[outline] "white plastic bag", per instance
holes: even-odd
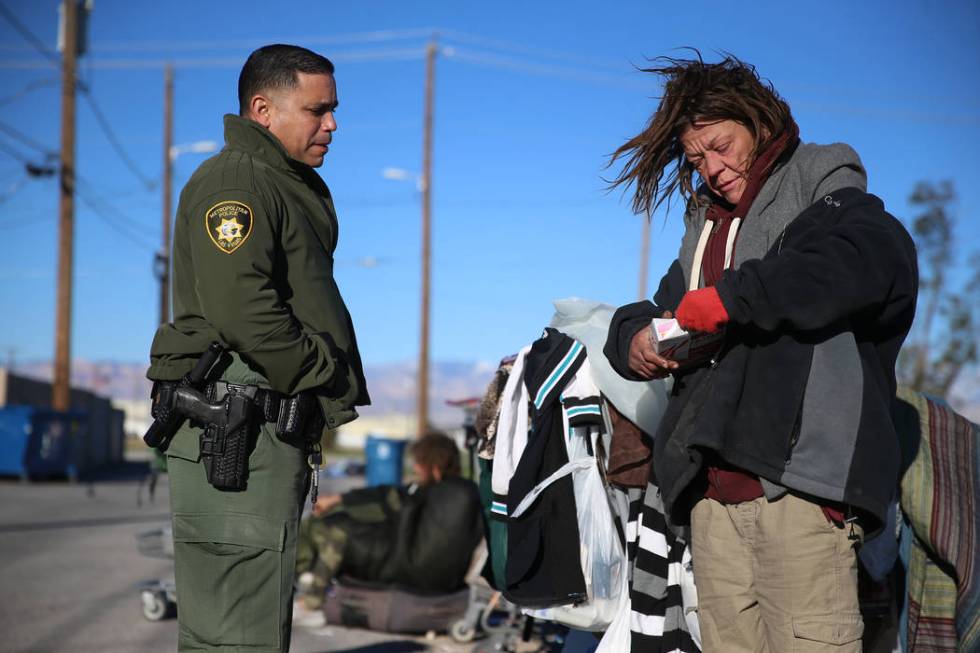
[[[620,578],[621,590],[616,610],[615,617],[612,622],[606,629],[594,653],[622,653],[630,651],[632,643],[631,626],[631,604],[630,600],[627,574],[623,573]]]
[[[586,438],[592,438],[591,450],[595,451],[596,432],[588,428],[574,428],[568,440],[569,462],[546,479],[529,493],[514,512],[516,518],[535,501],[541,490],[565,475],[572,474],[580,539],[581,562],[588,600],[578,605],[560,606],[542,609],[525,609],[524,613],[541,619],[554,621],[580,630],[595,631],[607,630],[622,610],[623,598],[628,599],[626,555],[615,528],[614,519],[595,457],[590,454]]]

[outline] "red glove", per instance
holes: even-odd
[[[708,287],[687,292],[683,297],[675,313],[676,318],[681,327],[688,331],[711,333],[718,332],[729,320],[729,316],[715,288]]]

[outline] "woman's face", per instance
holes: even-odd
[[[697,170],[700,176],[712,192],[734,205],[738,203],[747,185],[747,174],[750,167],[755,145],[752,133],[743,125],[733,120],[695,123],[684,131],[680,138],[686,157]]]

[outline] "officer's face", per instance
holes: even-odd
[[[312,167],[321,166],[332,139],[332,133],[338,128],[333,114],[338,105],[336,84],[333,76],[328,74],[309,74],[298,72],[295,88],[278,90],[269,94],[268,112],[260,121],[277,137],[291,157]]]

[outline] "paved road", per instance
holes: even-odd
[[[172,576],[172,561],[146,557],[138,551],[136,535],[168,523],[167,488],[165,478],[157,489],[155,502],[149,502],[145,488],[139,492],[144,467],[132,464],[90,483],[49,482],[28,484],[12,480],[0,481],[0,650],[13,653],[162,653],[176,651],[176,620],[153,623],[143,619],[137,586],[144,580]],[[292,653],[410,653],[421,650],[436,653],[462,653],[470,649],[441,636],[434,640],[391,636],[330,626],[317,630],[294,628]]]

